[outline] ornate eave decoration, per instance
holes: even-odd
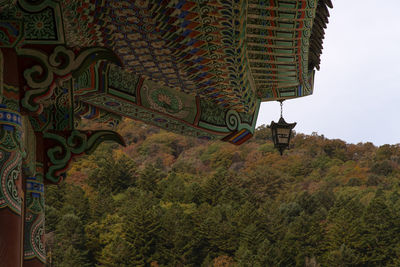
[[[265,101],[293,98],[309,95],[313,93],[314,69],[319,69],[323,37],[332,4],[330,0],[282,0],[260,1],[256,0],[240,1],[214,0],[205,2],[191,1],[141,1],[47,0],[41,1],[19,0],[0,2],[0,28],[5,37],[0,42],[1,47],[15,48],[19,55],[21,70],[24,75],[23,112],[30,115],[37,126],[34,130],[57,129],[72,130],[77,117],[93,118],[115,125],[119,117],[131,117],[180,133],[206,139],[220,139],[240,145],[253,135],[260,102]],[[67,128],[53,120],[53,114],[70,117]],[[61,99],[68,99],[68,103],[62,103]]]

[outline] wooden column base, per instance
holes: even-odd
[[[21,216],[16,214],[9,209],[8,208],[0,209],[0,266],[15,267],[21,267],[22,255],[21,249],[22,247],[22,220]]]

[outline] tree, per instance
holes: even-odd
[[[358,266],[362,265],[363,250],[364,246],[363,241],[363,233],[365,226],[363,223],[362,216],[364,208],[357,197],[343,196],[337,200],[334,206],[329,212],[326,233],[326,240],[325,247],[326,251],[324,257],[327,265],[332,266],[345,266],[349,265]]]
[[[56,246],[53,250],[53,261],[55,264],[55,266],[69,267],[70,266],[88,266],[88,253],[85,246],[85,237],[84,230],[82,222],[79,217],[73,214],[65,214],[60,220],[56,227],[55,236],[55,242]]]
[[[125,238],[128,249],[131,253],[128,257],[129,266],[135,266],[149,264],[153,261],[156,250],[156,246],[160,229],[160,222],[161,212],[152,195],[138,190],[133,190],[129,192],[129,201],[123,208],[121,212],[124,217],[125,231]]]
[[[87,181],[88,185],[103,195],[116,194],[126,189],[133,184],[136,173],[136,165],[134,161],[123,152],[119,150],[113,151],[107,146],[103,151],[100,151],[93,156],[92,159],[96,163],[97,167],[91,172]]]
[[[382,191],[378,190],[375,196],[369,204],[363,215],[363,220],[365,224],[365,232],[363,236],[365,239],[365,246],[366,254],[364,258],[366,265],[385,266],[391,263],[393,259],[397,258],[398,246],[400,239],[398,236],[399,229],[398,216],[392,212],[392,211],[386,203],[386,199]]]

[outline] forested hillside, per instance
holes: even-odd
[[[330,140],[316,134],[309,136],[298,133],[292,141],[292,148],[281,156],[273,148],[269,129],[260,126],[253,138],[241,146],[220,142],[210,142],[184,137],[133,121],[126,120],[116,130],[123,135],[127,143],[125,148],[110,144],[100,146],[93,155],[83,157],[74,163],[65,182],[59,186],[46,186],[46,226],[48,266],[286,266],[400,266],[400,146],[385,145],[377,148],[372,143],[348,144],[340,140]]]

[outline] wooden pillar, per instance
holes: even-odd
[[[0,260],[1,266],[14,267],[19,267],[22,263],[22,245],[23,239],[22,232],[23,224],[22,220],[23,206],[22,171],[21,167],[24,154],[22,146],[23,131],[19,109],[19,84],[17,62],[17,58],[14,49],[8,48],[2,48],[0,52],[0,155]]]
[[[25,159],[23,163],[24,184],[25,188],[24,209],[24,241],[23,245],[24,249],[24,256],[23,267],[44,267],[46,262],[45,243],[45,222],[44,189],[44,173],[42,151],[37,151],[37,142],[34,131],[28,119],[25,119],[23,124],[25,133],[24,144],[25,142],[26,152]],[[40,146],[44,146],[41,142]]]

